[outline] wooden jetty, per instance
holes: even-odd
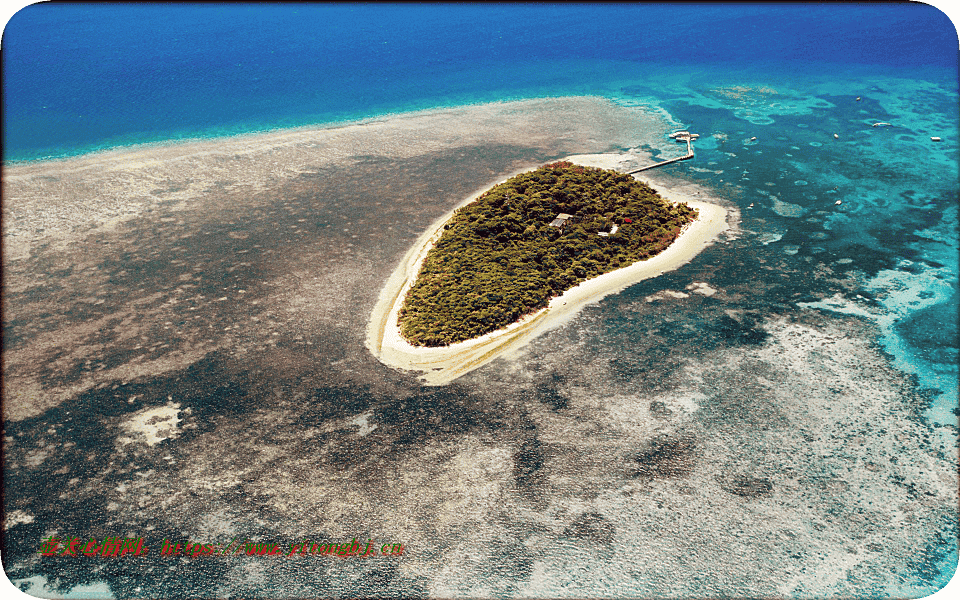
[[[627,174],[633,174],[685,160],[694,159],[694,153],[692,145],[692,141],[698,138],[700,134],[694,134],[687,131],[679,131],[669,136],[679,142],[686,142],[687,146],[687,154],[677,158],[671,159],[643,167],[627,172]]]

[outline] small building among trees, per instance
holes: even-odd
[[[573,215],[565,213],[561,213],[549,224],[551,227],[555,227],[561,229],[564,227],[568,220],[573,219]]]

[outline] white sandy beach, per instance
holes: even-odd
[[[547,307],[505,328],[473,339],[443,347],[430,348],[413,346],[403,339],[398,324],[398,314],[408,289],[413,285],[423,260],[443,232],[443,225],[453,216],[453,210],[442,217],[421,237],[404,257],[385,285],[368,324],[367,346],[380,361],[392,367],[423,372],[422,379],[427,385],[443,385],[499,357],[518,349],[547,330],[554,328],[572,318],[585,306],[638,282],[676,269],[690,261],[727,228],[727,211],[717,204],[703,201],[704,197],[693,198],[677,189],[659,185],[655,188],[662,197],[674,202],[685,202],[699,211],[698,219],[686,227],[672,245],[656,256],[584,282],[551,300]],[[564,159],[581,165],[605,168],[631,168],[641,158],[631,154],[573,155]],[[466,199],[460,206],[467,205],[491,185]]]

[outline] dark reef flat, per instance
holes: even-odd
[[[9,578],[63,594],[80,585],[107,586],[114,597],[425,596],[849,596],[892,589],[905,578],[932,575],[956,530],[956,431],[921,418],[931,398],[876,347],[877,326],[865,320],[797,308],[795,302],[858,287],[854,268],[810,268],[803,255],[769,254],[752,239],[725,238],[682,268],[639,283],[531,342],[519,356],[495,361],[443,387],[430,387],[377,361],[365,346],[368,319],[385,280],[421,233],[471,193],[511,173],[577,153],[599,153],[659,144],[667,125],[658,118],[599,99],[573,98],[490,105],[404,116],[335,128],[150,148],[3,169],[4,567]],[[354,560],[159,557],[163,538],[227,544],[234,536],[287,543],[358,538],[405,543],[404,557]],[[39,556],[39,543],[52,534],[84,537],[143,536],[151,554],[114,560]]]

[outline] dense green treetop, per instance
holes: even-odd
[[[409,343],[420,346],[444,346],[492,332],[546,306],[551,298],[586,280],[658,254],[675,240],[683,226],[696,219],[697,211],[682,203],[670,204],[651,188],[626,174],[559,161],[512,178],[482,194],[479,199],[455,211],[436,244],[427,255],[416,280],[404,300],[399,319],[402,334]],[[560,229],[549,224],[562,212],[574,216]],[[611,231],[616,224],[616,232],[602,237],[599,233]]]

